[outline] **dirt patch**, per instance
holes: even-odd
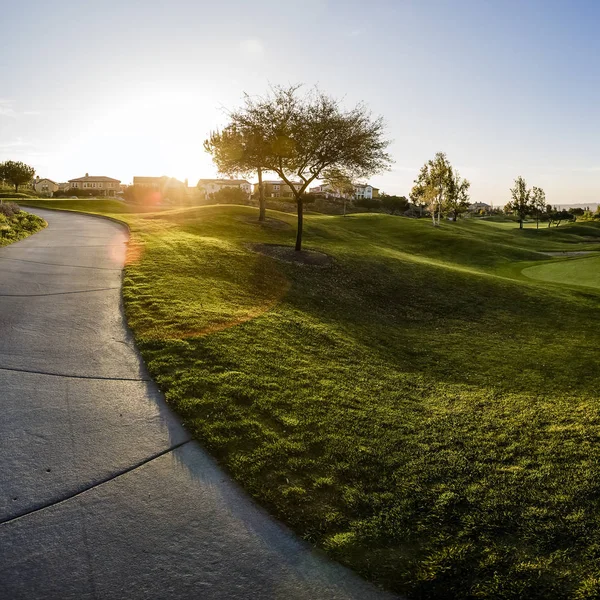
[[[566,257],[573,256],[596,255],[600,256],[600,253],[596,251],[552,251],[548,252],[540,252],[548,256],[559,257],[563,256]]]
[[[252,216],[239,216],[236,220],[255,225],[262,227],[266,229],[279,230],[289,230],[292,226],[288,223],[284,221],[277,219],[268,217],[265,221],[259,221],[258,217]]]
[[[324,253],[310,250],[295,251],[294,247],[271,244],[248,244],[247,247],[253,251],[282,261],[297,264],[315,266],[327,266],[333,262],[331,257]]]

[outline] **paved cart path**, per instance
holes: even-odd
[[[7,600],[128,599],[337,599],[348,598],[364,600],[390,598],[299,540],[260,508],[226,476],[198,444],[191,440],[147,374],[124,321],[120,298],[121,276],[128,235],[118,223],[81,214],[35,210],[49,224],[45,230],[0,250],[0,597]]]

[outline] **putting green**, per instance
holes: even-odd
[[[521,272],[526,276],[533,279],[580,286],[600,288],[600,255],[591,257],[572,259],[535,266],[529,267]]]

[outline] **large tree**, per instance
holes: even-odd
[[[266,217],[266,209],[262,177],[267,148],[265,141],[262,137],[260,128],[249,127],[239,128],[234,124],[230,124],[222,130],[214,132],[204,141],[204,149],[212,155],[215,164],[220,172],[227,175],[247,175],[256,172],[258,177],[259,203],[259,221],[264,221]]]
[[[546,212],[547,206],[545,193],[543,189],[535,186],[532,188],[531,199],[531,204],[536,216],[536,229],[539,229],[539,223],[540,215]]]
[[[266,148],[263,165],[264,170],[276,173],[291,189],[297,205],[298,224],[295,249],[300,252],[302,245],[304,196],[310,184],[325,172],[335,170],[351,180],[370,176],[390,167],[391,159],[386,150],[390,143],[385,136],[385,125],[382,117],[373,117],[365,105],[360,104],[351,109],[343,108],[341,102],[325,94],[316,88],[304,94],[300,86],[294,85],[287,87],[273,87],[266,96],[254,98],[245,95],[244,106],[230,115],[232,125],[243,135],[258,135],[261,142],[261,148]]]
[[[458,220],[459,216],[467,210],[470,204],[469,199],[469,194],[470,182],[459,175],[458,171],[451,168],[450,169],[447,181],[446,196],[446,208],[453,216],[454,221]]]
[[[18,192],[19,185],[24,185],[30,182],[33,178],[35,174],[35,169],[32,167],[22,162],[14,161],[9,161],[0,164],[0,179],[1,179],[15,186],[15,193]]]
[[[417,205],[426,205],[431,215],[434,226],[439,226],[442,212],[447,200],[448,183],[452,173],[452,168],[444,152],[438,152],[433,159],[426,162],[421,169],[412,189],[410,195],[411,201]]]
[[[519,219],[520,228],[522,229],[524,220],[533,210],[533,206],[531,196],[531,190],[527,188],[527,185],[523,177],[519,176],[515,181],[514,187],[510,189],[512,200],[505,206],[509,211],[517,215]]]

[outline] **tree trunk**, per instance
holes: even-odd
[[[346,200],[344,197],[343,204],[343,215],[345,218],[346,214]]]
[[[19,184],[17,183],[13,184],[15,185],[15,193],[18,193],[18,188]]]
[[[434,228],[436,225],[436,216],[435,209],[434,207],[432,214],[432,219]]]
[[[520,226],[520,229],[523,229],[523,218],[520,218],[519,222]]]
[[[539,229],[539,214],[536,214],[536,229]]]
[[[303,202],[301,196],[297,200],[297,232],[295,250],[300,252],[302,249],[302,244],[303,222]]]
[[[258,176],[259,198],[259,221],[264,222],[266,218],[266,209],[265,204],[264,191],[262,179],[262,168],[258,166],[257,172]]]

